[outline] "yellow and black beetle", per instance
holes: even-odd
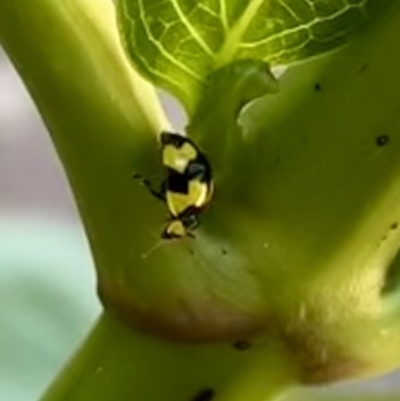
[[[213,183],[211,166],[207,158],[189,138],[176,133],[166,132],[162,132],[160,137],[161,141],[161,145],[162,163],[165,170],[165,178],[159,191],[155,190],[151,185],[150,181],[146,179],[141,180],[145,184],[153,195],[166,202],[171,217],[161,235],[162,238],[169,239],[181,238],[185,236],[189,236],[194,237],[192,231],[198,227],[199,223],[199,215],[211,199],[213,192]],[[141,176],[135,176],[137,179]]]

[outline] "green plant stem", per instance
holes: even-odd
[[[120,255],[133,246],[135,236],[141,235],[141,226],[148,226],[147,211],[148,196],[145,192],[139,218],[132,211],[136,194],[131,181],[131,173],[148,155],[143,151],[149,142],[154,143],[156,133],[169,126],[160,109],[153,88],[135,74],[124,57],[117,36],[113,3],[108,0],[16,0],[10,1],[0,0],[0,40],[30,91],[49,130],[74,191],[99,271],[104,266],[115,274],[121,264]],[[272,399],[297,378],[279,344],[265,346],[255,354],[236,350],[230,344],[186,345],[153,340],[121,326],[113,320],[103,317],[82,349],[45,396],[44,400],[105,401],[190,401],[201,389],[213,387],[217,395],[214,401],[247,401],[249,396],[255,401],[265,401],[265,397]],[[251,376],[246,380],[235,380],[245,367],[251,362]]]
[[[295,374],[287,360],[283,356],[278,345],[266,346],[261,359],[259,353],[253,354],[251,349],[240,351],[227,344],[186,345],[164,342],[132,331],[107,316],[103,316],[87,339],[84,346],[56,380],[41,401],[112,401],[192,401],[202,390],[212,389],[216,392],[212,401],[272,401],[282,390],[295,381]],[[247,370],[247,363],[252,363],[252,368],[243,375],[242,371]],[[253,363],[254,356],[259,362]]]
[[[0,41],[30,92],[51,135],[70,182],[93,249],[97,265],[107,264],[118,264],[114,257],[120,250],[115,251],[112,260],[103,261],[108,245],[96,246],[99,236],[105,230],[106,244],[112,244],[116,233],[120,233],[135,226],[137,218],[131,214],[134,195],[131,175],[135,167],[148,156],[142,149],[149,143],[156,144],[155,135],[161,130],[169,127],[156,96],[154,88],[136,74],[124,55],[118,36],[114,4],[108,0],[18,0],[12,1],[0,0]]]
[[[101,283],[115,285],[110,292],[126,301],[129,296],[146,311],[156,309],[156,320],[168,316],[192,334],[210,326],[208,318],[217,326],[227,320],[229,328],[242,326],[240,319],[231,311],[259,312],[260,320],[273,313],[272,327],[278,326],[300,362],[316,376],[323,370],[322,380],[383,371],[398,363],[398,316],[389,315],[380,304],[380,288],[388,261],[397,248],[399,233],[389,227],[398,220],[398,91],[397,27],[390,23],[383,47],[380,37],[364,46],[373,53],[359,54],[350,64],[345,60],[323,78],[323,91],[290,110],[287,103],[273,119],[263,106],[249,132],[255,134],[269,125],[273,132],[262,137],[267,153],[251,158],[250,171],[265,172],[269,155],[273,161],[281,146],[282,167],[269,166],[264,185],[248,182],[261,191],[254,192],[255,220],[246,210],[243,215],[213,202],[218,215],[210,210],[207,220],[213,219],[215,237],[227,239],[229,256],[223,255],[211,235],[209,241],[197,240],[193,254],[172,246],[149,260],[139,257],[157,241],[151,235],[152,228],[158,235],[165,210],[156,213],[149,204],[147,192],[132,189],[131,172],[150,156],[145,151],[157,132],[167,126],[152,89],[131,70],[120,49],[115,26],[113,4],[108,0],[0,0],[0,39],[34,98],[50,131],[71,183],[90,239]],[[227,343],[195,345],[180,345],[141,336],[104,317],[76,358],[46,396],[47,400],[191,401],[201,389],[213,387],[217,395],[214,401],[270,401],[298,378],[281,343],[270,337],[249,352],[239,352]],[[376,136],[389,129],[390,145],[384,149],[376,145]],[[220,231],[233,215],[236,223],[228,233]],[[300,96],[283,99],[290,94],[286,89],[281,100],[285,103],[300,102]],[[307,127],[307,138],[286,134],[298,132],[298,127]],[[282,139],[277,146],[269,146],[272,137]],[[359,71],[367,60],[370,68],[362,75]],[[246,187],[239,185],[236,190],[246,194]],[[228,195],[226,205],[233,199]]]
[[[343,393],[339,394],[338,392],[334,393],[322,392],[310,392],[312,391],[297,392],[286,397],[281,400],[284,401],[398,401],[400,397],[400,394],[384,392],[381,393],[377,392],[374,395],[368,394],[367,395],[366,390],[364,392],[360,392],[349,394]]]

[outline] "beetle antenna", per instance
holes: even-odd
[[[165,239],[161,239],[155,243],[149,250],[141,255],[142,260],[143,259],[146,259],[155,251],[162,246],[166,244],[167,241],[163,240]]]

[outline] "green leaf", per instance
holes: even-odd
[[[208,157],[213,161],[214,173],[221,174],[224,169],[229,169],[240,160],[243,141],[242,128],[239,123],[239,116],[245,105],[268,94],[277,94],[279,87],[278,81],[271,72],[268,65],[264,61],[243,59],[231,63],[216,70],[208,77],[205,90],[197,105],[196,109],[186,129],[190,136],[196,138],[196,142],[201,143],[202,147],[207,150]],[[214,135],[216,126],[218,126],[218,135]]]
[[[126,48],[138,69],[156,84],[165,88],[181,99],[187,108],[191,110],[205,79],[213,70],[237,59],[248,58],[264,60],[272,65],[285,64],[296,61],[328,51],[347,42],[363,24],[375,18],[396,0],[202,0],[198,1],[186,0],[119,0],[119,20]]]

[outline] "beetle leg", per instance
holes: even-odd
[[[154,188],[154,187],[149,179],[143,177],[139,174],[134,174],[132,179],[136,179],[140,180],[141,184],[147,187],[147,188],[152,195],[158,199],[164,202],[166,201],[166,185],[165,181],[162,182],[159,189]]]

